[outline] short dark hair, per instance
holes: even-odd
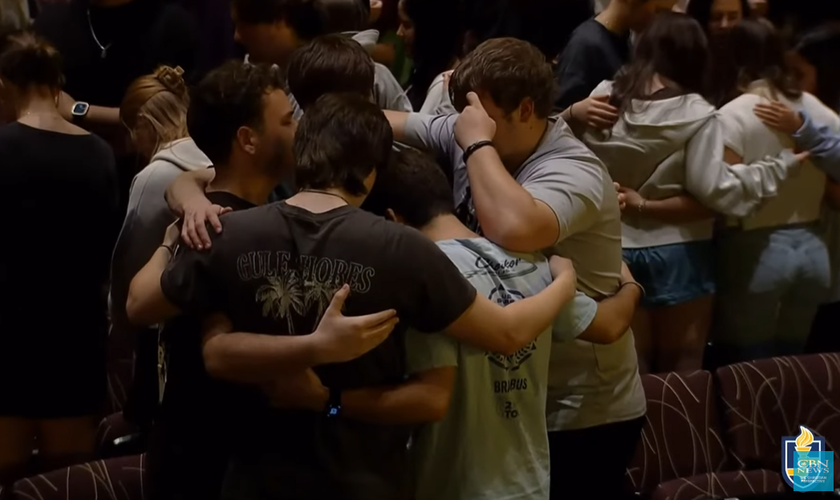
[[[535,112],[539,118],[546,118],[552,112],[557,94],[557,86],[551,66],[539,49],[527,42],[511,38],[496,38],[484,42],[462,60],[453,73],[450,85],[451,97],[456,109],[460,111],[467,105],[466,96],[468,92],[485,91],[506,114],[510,114],[518,108],[524,99],[529,98],[534,101]]]
[[[422,228],[431,222],[435,217],[454,214],[454,202],[451,188],[443,171],[433,158],[427,154],[411,148],[405,148],[391,154],[391,161],[386,171],[378,177],[369,197],[365,201],[363,208],[378,215],[385,216],[389,207],[397,215],[403,218],[406,224],[415,228]]]
[[[368,194],[364,182],[375,170],[379,175],[387,165],[393,142],[393,135],[391,127],[383,112],[375,104],[356,94],[327,94],[322,96],[306,112],[300,122],[295,136],[294,149],[296,161],[295,180],[299,189],[319,189],[340,188],[353,196],[362,196]]]
[[[277,66],[245,63],[238,61],[229,61],[206,75],[196,87],[192,89],[187,116],[187,125],[190,136],[196,144],[215,165],[221,165],[229,160],[238,129],[244,126],[258,128],[262,126],[265,97],[275,90],[284,90],[285,78]]]
[[[827,106],[836,111],[840,108],[840,64],[838,64],[837,55],[840,51],[840,29],[831,24],[827,24],[811,30],[803,34],[799,39],[794,49],[805,61],[815,67],[817,83],[816,96]]]
[[[29,30],[11,30],[3,33],[0,37],[0,77],[21,89],[33,86],[43,86],[56,90],[61,88],[65,80],[61,70],[62,62],[58,51],[45,40]]]
[[[375,72],[373,60],[367,52],[358,42],[341,35],[326,35],[315,39],[295,51],[287,69],[289,90],[304,111],[315,103],[319,97],[328,93],[355,93],[367,98],[373,95]]]
[[[349,31],[361,31],[367,23],[368,13],[361,0],[233,0],[233,8],[239,20],[247,24],[261,24],[285,22],[300,39],[309,40],[321,35]]]

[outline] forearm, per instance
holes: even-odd
[[[160,279],[171,257],[170,249],[160,246],[155,252],[149,261],[131,281],[126,306],[126,310],[129,320],[134,324],[140,326],[148,326],[162,322],[178,313],[178,309],[167,300],[162,291]]]
[[[85,118],[85,122],[95,126],[102,126],[115,127],[121,125],[119,110],[119,108],[114,108],[98,106],[90,106],[87,116]]]
[[[165,194],[165,199],[172,212],[179,216],[183,216],[183,206],[191,200],[200,197],[205,197],[205,191],[215,177],[215,170],[211,168],[183,173],[176,178],[167,188]]]
[[[624,335],[629,329],[638,304],[642,297],[641,287],[631,284],[626,284],[619,289],[618,293],[601,301],[598,306],[595,318],[581,336],[582,339],[599,343],[609,344],[616,341]]]
[[[512,355],[532,342],[553,325],[556,318],[565,305],[574,298],[576,290],[576,277],[568,273],[560,276],[542,292],[504,307],[501,320],[505,334],[502,349],[492,349],[491,351],[507,355]]]
[[[483,147],[470,156],[467,163],[467,169],[475,211],[484,234],[492,241],[510,250],[523,252],[540,250],[549,246],[559,238],[556,216],[551,217],[552,226],[540,223],[543,219],[538,201],[524,188],[518,184],[511,174],[507,171],[494,147]]]
[[[831,130],[828,126],[817,126],[806,114],[802,113],[803,126],[792,136],[797,146],[801,150],[810,152],[813,164],[826,173],[834,182],[840,182],[840,135]]]
[[[642,217],[653,219],[663,222],[673,224],[677,224],[693,222],[703,220],[707,220],[715,216],[715,212],[702,204],[691,196],[685,195],[681,195],[673,197],[659,200],[647,200],[638,208],[638,214]]]
[[[290,372],[298,372],[322,364],[324,360],[318,342],[318,337],[313,335],[287,336],[274,336],[240,332],[214,334],[206,336],[203,345],[203,353],[205,368],[212,377],[245,384],[257,384],[268,383]]]
[[[439,421],[445,416],[446,408],[441,411],[440,396],[437,391],[431,390],[428,385],[410,381],[404,384],[388,387],[355,389],[344,392],[341,399],[342,412],[345,417],[372,424],[385,425],[417,425]]]

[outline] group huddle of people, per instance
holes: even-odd
[[[840,316],[840,162],[840,27],[825,25],[791,37],[737,0],[615,0],[574,29],[560,54],[517,38],[488,36],[469,0],[398,0],[396,36],[414,67],[402,83],[391,46],[368,28],[383,4],[366,0],[231,0],[234,39],[248,54],[203,72],[193,69],[201,49],[193,19],[180,6],[160,0],[75,0],[42,8],[32,25],[0,35],[0,185],[11,202],[0,218],[9,238],[0,247],[0,274],[7,292],[0,306],[0,487],[30,474],[33,448],[43,471],[84,461],[93,454],[95,426],[107,395],[107,343],[128,338],[135,347],[134,385],[124,413],[144,437],[146,498],[246,500],[336,498],[351,500],[614,499],[625,497],[625,471],[639,444],[647,407],[639,373],[699,370],[707,365],[839,349],[836,332]],[[715,359],[703,359],[711,340]]]

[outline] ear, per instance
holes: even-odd
[[[258,140],[252,129],[243,126],[237,130],[236,139],[237,143],[241,149],[249,154],[254,155],[256,151]]]
[[[386,209],[386,219],[395,222],[402,224],[405,223],[403,219],[397,215],[395,213],[391,208],[387,208],[389,209]]]
[[[535,114],[535,105],[534,101],[530,98],[526,98],[520,103],[519,110],[519,121],[522,123],[527,123]]]

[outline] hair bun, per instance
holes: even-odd
[[[161,66],[156,69],[154,75],[161,84],[169,91],[177,96],[182,98],[188,96],[188,90],[185,82],[183,78],[184,70],[179,66],[174,68],[167,66]]]

